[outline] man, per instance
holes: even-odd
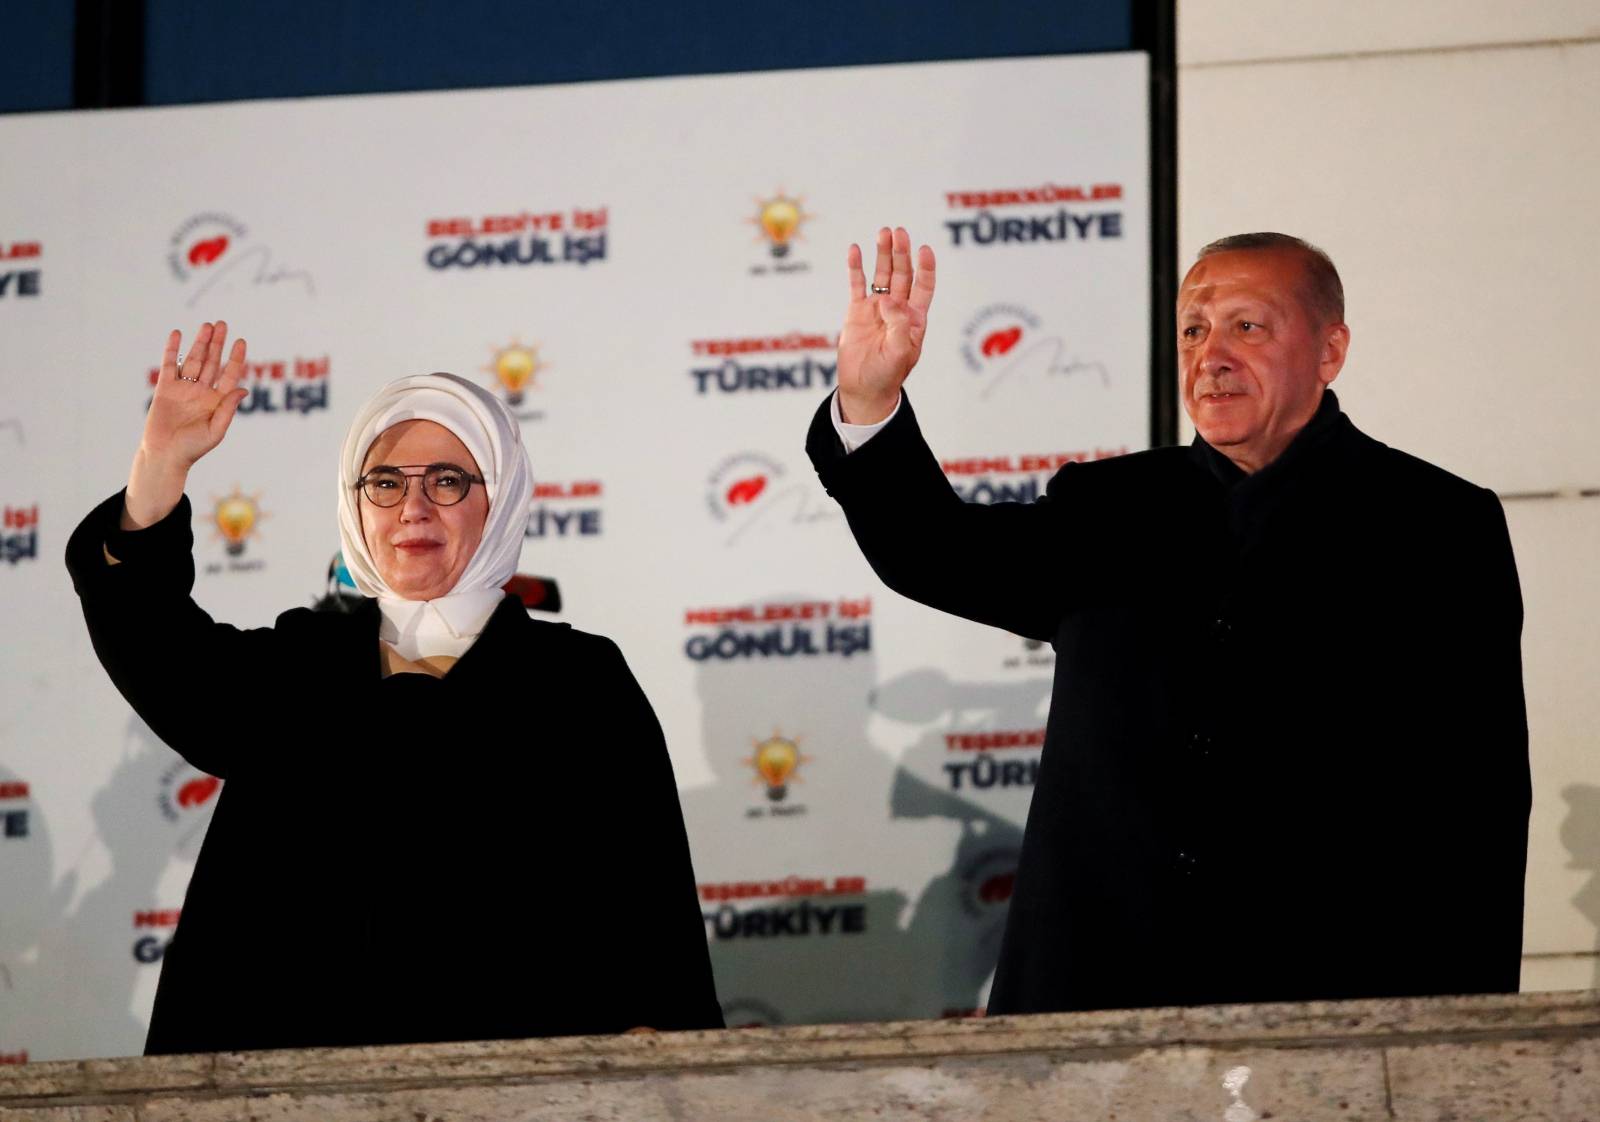
[[[1207,245],[1183,282],[1177,304],[1181,396],[1199,435],[1189,448],[1164,448],[1060,470],[1035,504],[965,505],[946,482],[899,387],[918,359],[934,288],[934,254],[924,246],[914,267],[905,230],[880,230],[871,295],[856,246],[848,255],[852,294],[839,350],[838,387],[813,420],[807,450],[871,564],[889,587],[931,606],[1054,644],[1058,658],[1047,736],[990,1006],[990,1013],[1517,990],[1530,785],[1520,663],[1521,600],[1506,525],[1496,496],[1359,433],[1328,389],[1343,367],[1350,336],[1337,271],[1321,251],[1285,234],[1246,234]]]

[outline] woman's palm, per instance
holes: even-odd
[[[158,458],[174,462],[186,469],[220,443],[245,393],[237,388],[244,372],[247,347],[243,339],[234,342],[226,367],[220,364],[228,326],[220,321],[200,327],[185,363],[178,363],[181,334],[175,330],[170,333],[144,430],[143,447]]]

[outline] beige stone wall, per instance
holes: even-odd
[[[684,1122],[701,1119],[771,1122],[939,1120],[1177,1122],[1308,1122],[1392,1119],[1408,1122],[1575,1122],[1600,1118],[1600,994],[1566,994],[1226,1007],[531,1041],[49,1063],[0,1070],[0,1122],[221,1122],[314,1119],[330,1122],[579,1122]]]

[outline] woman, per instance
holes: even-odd
[[[532,618],[500,588],[513,575],[522,541],[531,474],[515,420],[488,392],[447,374],[405,378],[385,386],[354,420],[340,462],[339,521],[344,557],[367,601],[353,614],[286,611],[271,628],[241,630],[214,622],[192,599],[191,510],[183,491],[188,469],[222,440],[238,406],[247,347],[240,339],[222,364],[226,324],[202,325],[181,369],[173,331],[126,489],[95,508],[70,538],[67,560],[98,656],[118,688],[153,730],[194,765],[226,780],[161,974],[146,1053],[519,1037],[721,1026],[671,766],[655,714],[611,641]]]

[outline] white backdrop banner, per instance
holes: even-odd
[[[125,480],[166,331],[221,317],[250,342],[249,395],[225,443],[193,471],[198,601],[222,621],[257,626],[322,594],[338,542],[332,494],[342,433],[361,401],[395,376],[447,369],[498,389],[519,417],[536,474],[520,571],[558,581],[566,620],[617,640],[663,721],[677,769],[719,992],[731,1024],[967,1015],[985,1003],[1043,733],[1054,661],[1048,648],[940,615],[887,593],[868,568],[802,451],[810,414],[833,385],[848,244],[900,223],[939,253],[939,289],[913,390],[920,419],[954,487],[970,502],[1032,499],[1059,464],[1142,448],[1148,441],[1150,342],[1146,56],[1117,55],[881,67],[0,119],[0,511],[0,584],[6,623],[0,689],[0,1059],[137,1053],[160,965],[219,784],[160,744],[121,700],[94,659],[61,558],[75,522]],[[334,682],[240,679],[216,668],[241,726],[266,707],[338,704]],[[594,713],[589,788],[565,793],[606,815],[609,791],[630,780],[610,767],[606,713]],[[317,937],[294,900],[262,900],[260,916],[288,941]],[[281,828],[340,809],[312,769]],[[528,680],[519,720],[539,726],[540,681]],[[419,776],[419,828],[425,828],[427,776]]]

